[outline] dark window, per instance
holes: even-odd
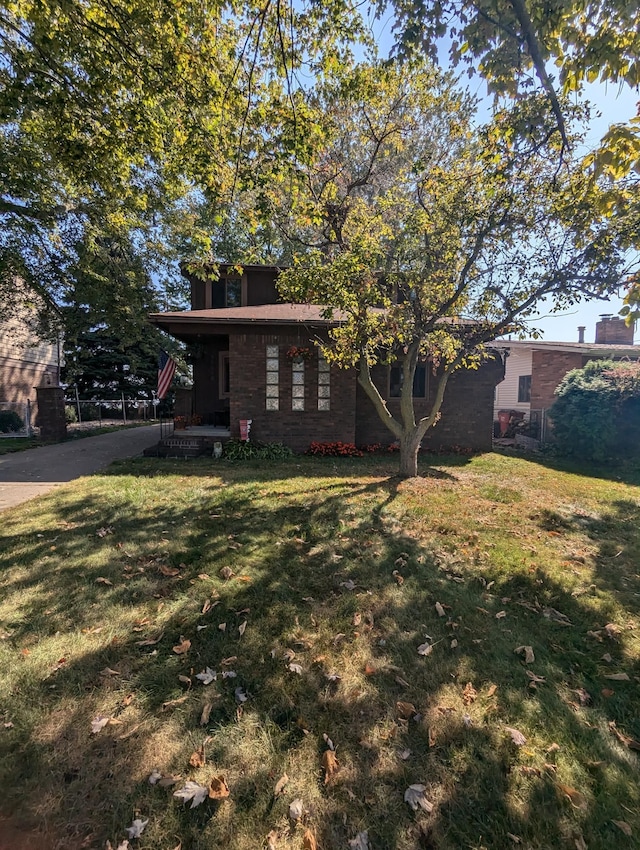
[[[241,306],[241,278],[230,278],[226,280],[226,307],[237,307]]]
[[[531,375],[519,376],[518,391],[518,403],[526,403],[530,402],[531,396]]]
[[[212,283],[212,308],[233,307],[241,306],[242,294],[241,278],[223,278]]]
[[[389,398],[400,398],[403,381],[402,366],[390,366],[389,379]],[[425,398],[426,394],[426,364],[419,363],[416,367],[413,384],[413,397],[418,398]]]

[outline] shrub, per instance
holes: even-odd
[[[0,433],[11,433],[23,430],[24,426],[24,421],[15,411],[8,410],[4,411],[0,411]]]
[[[559,453],[587,460],[601,461],[640,452],[637,435],[640,424],[640,363],[604,361],[591,361],[584,368],[573,370],[566,375],[556,390],[557,399],[549,412],[552,420],[554,440]]]
[[[223,446],[223,458],[230,461],[238,461],[254,459],[271,460],[279,460],[288,458],[293,455],[293,451],[288,447],[280,443],[269,443],[265,444],[255,441],[229,440]]]
[[[77,415],[76,410],[73,406],[67,405],[65,408],[65,420],[67,424],[72,424],[77,422]]]

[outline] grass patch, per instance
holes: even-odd
[[[332,459],[298,458],[285,463],[138,460],[113,465],[108,474],[85,479],[0,516],[0,786],[4,790],[0,813],[32,826],[45,823],[54,848],[117,846],[135,817],[150,821],[135,846],[157,850],[223,847],[235,850],[264,847],[270,832],[277,848],[302,848],[305,827],[313,832],[320,848],[345,848],[365,829],[374,850],[489,848],[576,848],[634,847],[640,832],[640,791],[638,783],[640,640],[638,632],[640,492],[636,485],[550,468],[526,460],[492,454],[469,459],[432,458],[421,479],[401,483],[394,458]],[[224,776],[230,795],[192,809],[171,795],[189,779],[207,785],[212,776]],[[403,798],[407,787],[422,784],[433,811],[412,810]],[[339,770],[325,783],[325,734],[335,744]],[[148,784],[153,771],[182,777],[171,789]],[[299,798],[304,805],[301,822],[289,820],[289,804]],[[195,677],[209,666],[218,678],[205,686]],[[204,745],[205,765],[193,766],[189,758]],[[289,781],[277,797],[273,787],[286,772]],[[94,734],[91,722],[101,716],[110,722]],[[509,729],[521,732],[527,742],[517,746]]]

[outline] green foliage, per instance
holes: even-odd
[[[65,420],[67,424],[72,424],[77,423],[78,419],[76,410],[74,406],[70,405],[65,405]]]
[[[554,443],[561,454],[587,460],[602,461],[613,458],[619,459],[640,454],[640,443],[637,436],[640,431],[640,363],[605,361],[592,361],[583,368],[570,371],[556,390],[557,400],[549,411],[553,424]]]
[[[529,331],[528,322],[543,297],[557,309],[615,290],[626,273],[624,230],[601,209],[603,187],[566,153],[562,170],[557,164],[562,144],[554,130],[555,117],[545,98],[532,98],[499,112],[487,126],[475,128],[471,101],[435,69],[417,60],[403,67],[365,64],[337,74],[306,97],[308,157],[298,162],[285,186],[273,179],[263,191],[271,216],[291,241],[295,262],[278,277],[283,298],[325,305],[327,318],[337,309],[343,314],[323,355],[335,365],[359,368],[359,381],[400,446],[402,473],[415,474],[416,454],[425,432],[437,422],[448,379],[457,368],[476,368],[491,356],[489,342],[505,332]],[[392,416],[370,375],[373,364],[398,361],[403,367],[403,385],[399,416]],[[429,359],[437,378],[435,395],[429,413],[416,421],[411,389],[418,360]]]
[[[223,458],[232,462],[258,459],[263,460],[273,460],[273,461],[286,459],[292,456],[293,452],[289,447],[277,442],[264,444],[256,441],[230,440],[223,444]]]
[[[9,433],[21,431],[24,427],[24,421],[15,411],[9,410],[0,411],[0,433]]]

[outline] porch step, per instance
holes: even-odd
[[[182,458],[203,456],[212,454],[214,442],[230,438],[228,432],[224,434],[216,433],[215,438],[209,434],[189,434],[182,432],[179,436],[174,432],[171,436],[165,437],[157,445],[150,447],[144,451],[144,456],[151,457],[178,457]]]

